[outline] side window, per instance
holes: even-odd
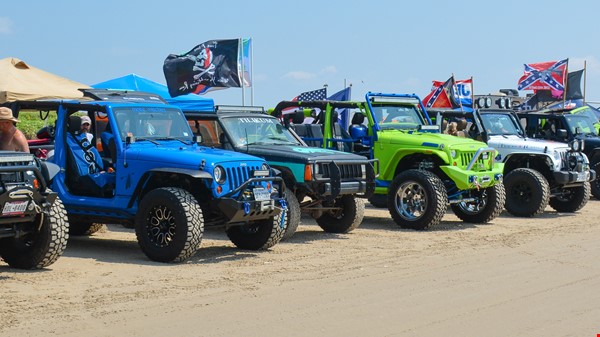
[[[203,138],[200,144],[204,146],[222,148],[220,141],[219,135],[223,132],[219,125],[217,121],[211,120],[189,120],[188,123],[194,135],[199,135]]]

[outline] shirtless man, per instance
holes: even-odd
[[[17,151],[25,152],[29,153],[29,149],[27,140],[23,133],[15,127],[14,123],[19,122],[13,115],[11,109],[4,107],[0,107],[0,150]]]

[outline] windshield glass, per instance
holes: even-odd
[[[405,129],[409,130],[418,128],[418,126],[423,124],[419,112],[415,106],[373,106],[373,112],[378,122],[381,129]]]
[[[136,106],[132,107],[123,107],[115,108],[114,112],[121,137],[124,139],[129,135],[139,138],[155,139],[164,138],[172,138],[192,141],[192,134],[188,124],[185,118],[179,109],[166,107],[151,107]]]
[[[582,107],[584,108],[577,109],[573,111],[573,114],[580,114],[586,116],[591,119],[593,123],[595,123],[599,122],[599,120],[595,113],[588,107]]]
[[[223,127],[230,136],[235,146],[240,146],[256,144],[265,145],[288,145],[292,144],[297,145],[301,144],[288,130],[281,125],[277,119],[266,117],[228,117],[222,119]]]
[[[575,115],[571,114],[572,115],[564,115],[567,122],[568,126],[570,130],[573,134],[592,134],[596,135],[597,134],[592,120],[588,117],[584,115],[576,114]]]
[[[503,114],[483,113],[481,117],[484,127],[489,135],[522,135],[521,130],[518,126],[515,118],[511,115],[507,114]]]

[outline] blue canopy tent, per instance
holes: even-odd
[[[170,104],[177,105],[183,110],[208,111],[214,111],[214,99],[202,97],[195,94],[188,94],[175,97],[170,96],[167,86],[157,82],[147,79],[135,74],[130,74],[92,85],[93,88],[100,89],[111,89],[132,90],[148,92],[159,95],[165,99]]]

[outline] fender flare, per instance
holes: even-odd
[[[162,168],[156,168],[149,170],[143,174],[138,183],[130,199],[128,204],[128,208],[131,208],[136,200],[139,199],[142,190],[150,179],[153,173],[173,173],[181,175],[185,175],[191,177],[195,179],[208,179],[212,180],[213,176],[209,173],[205,171],[177,168],[164,167]]]

